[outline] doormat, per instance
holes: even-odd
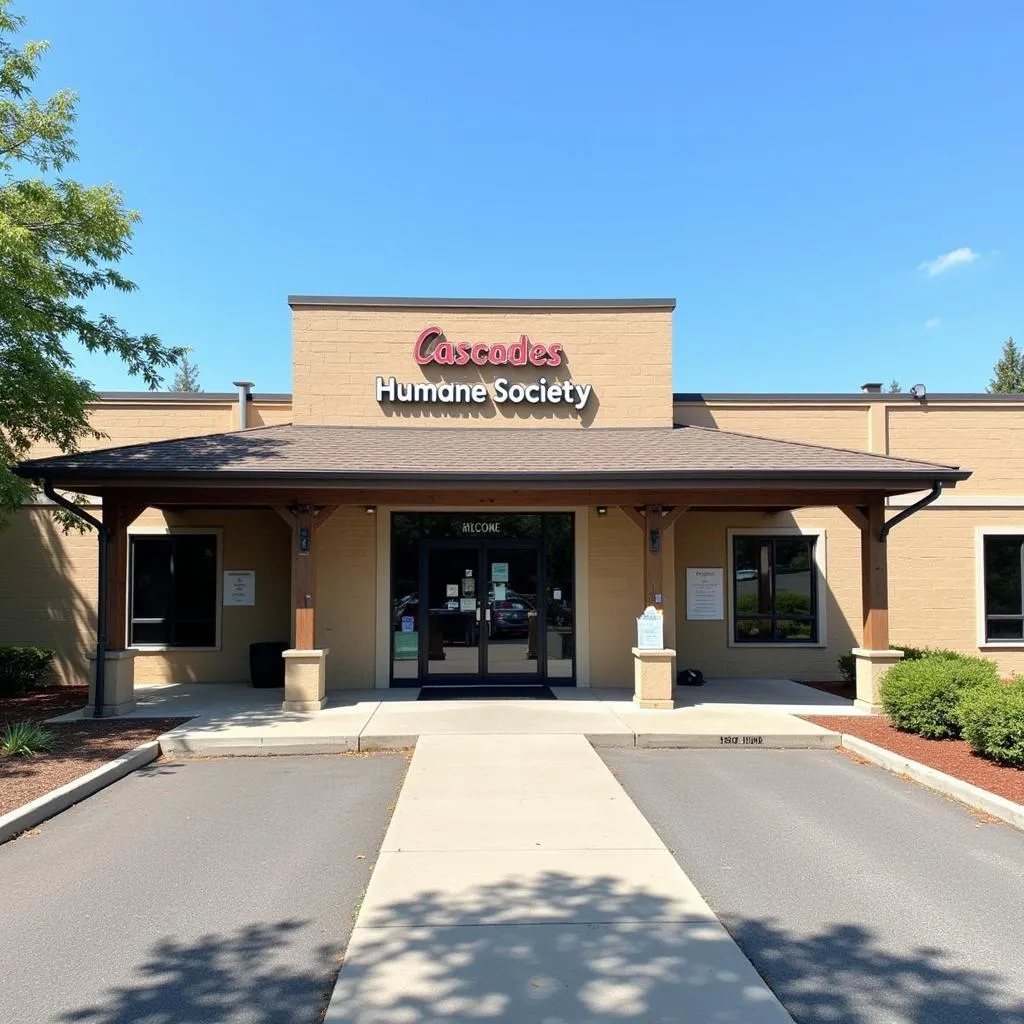
[[[417,700],[506,700],[510,699],[533,700],[552,700],[557,699],[552,690],[546,685],[479,685],[449,686],[440,685],[422,687]]]

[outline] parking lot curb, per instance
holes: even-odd
[[[127,753],[72,781],[0,817],[0,844],[57,814],[156,759],[160,753],[160,743],[154,740],[142,744]]]
[[[959,779],[849,734],[842,734],[841,746],[876,765],[898,775],[905,776],[933,791],[952,798],[969,807],[996,817],[1016,828],[1024,830],[1024,806]]]

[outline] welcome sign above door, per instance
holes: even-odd
[[[579,385],[570,380],[552,381],[545,375],[530,383],[512,382],[506,377],[496,377],[490,387],[485,383],[427,382],[403,383],[394,378],[378,376],[375,383],[376,400],[380,403],[455,404],[514,404],[570,406],[578,412],[584,409],[592,394],[592,385]],[[443,367],[492,366],[531,367],[555,369],[563,364],[563,350],[559,342],[548,345],[535,343],[525,333],[511,343],[490,343],[470,341],[448,341],[440,327],[432,326],[421,332],[413,346],[413,360],[420,366],[438,365]]]

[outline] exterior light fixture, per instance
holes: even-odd
[[[606,516],[608,511],[607,506],[597,506],[596,511],[598,516],[602,517]]]
[[[917,400],[921,400],[925,399],[927,394],[925,386],[922,384],[916,384],[909,389],[910,395]]]
[[[376,505],[366,505],[364,508],[365,513],[369,515],[375,514],[376,510]]]

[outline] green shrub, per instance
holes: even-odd
[[[1010,685],[984,688],[966,693],[961,700],[958,713],[962,724],[963,737],[975,752],[1001,764],[1024,768],[1024,678],[1016,677]]]
[[[904,655],[903,662],[919,660],[927,656],[950,658],[957,659],[965,656],[957,652],[944,649],[921,648],[897,645],[891,645],[890,649],[902,651]],[[852,653],[845,653],[838,658],[838,669],[841,679],[848,684],[855,684],[856,674],[856,659]]]
[[[57,739],[51,731],[33,722],[20,722],[6,725],[0,733],[0,752],[9,755],[28,756],[52,749]]]
[[[882,680],[880,693],[883,709],[897,728],[929,738],[959,737],[961,727],[957,709],[967,691],[999,685],[998,671],[994,662],[982,658],[936,653],[900,662],[891,668]]]
[[[5,697],[21,695],[28,689],[37,686],[45,676],[55,654],[54,650],[27,646],[0,646],[0,697]]]

